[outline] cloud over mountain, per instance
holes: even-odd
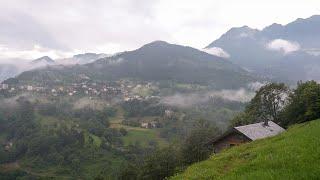
[[[228,53],[221,48],[217,47],[210,47],[212,48],[207,48],[203,49],[203,51],[216,56],[224,58],[229,58],[230,56]]]
[[[296,51],[300,50],[300,46],[299,43],[286,40],[282,39],[275,39],[271,41],[266,45],[267,49],[275,51],[279,51],[285,54],[287,54]]]

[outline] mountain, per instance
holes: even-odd
[[[320,150],[318,138],[314,138],[320,136],[320,119],[306,123],[296,125],[290,128],[284,133],[275,137],[260,140],[229,149],[213,156],[208,160],[192,165],[186,169],[186,171],[170,179],[178,180],[179,179],[267,179],[290,179],[316,179],[320,176],[320,172],[318,166],[320,162]]]
[[[49,65],[51,65],[55,63],[55,61],[49,57],[48,56],[44,56],[42,57],[41,57],[30,62],[32,64],[36,64],[36,65],[40,64],[39,65],[41,64],[46,65],[44,64]]]
[[[22,59],[10,59],[10,61],[6,60],[9,62],[11,61],[13,63],[9,64],[10,63],[4,64],[0,64],[0,82],[9,78],[11,78],[15,76],[24,71],[30,70],[43,67],[50,65],[54,65],[55,63],[55,61],[49,57],[48,56],[44,56],[37,59],[31,61]]]
[[[299,19],[286,25],[273,24],[261,30],[253,29],[247,26],[245,26],[238,28],[232,28],[218,39],[214,41],[206,47],[206,49],[215,48],[221,48],[229,54],[231,61],[249,70],[271,78],[285,79],[294,81],[311,79],[318,76],[320,72],[320,33],[320,16],[316,15],[306,19]],[[316,80],[320,80],[318,77]]]
[[[19,73],[20,71],[18,67],[14,65],[10,64],[0,64],[0,82],[1,82],[6,79],[12,77],[13,77]]]
[[[109,55],[101,53],[100,54],[94,53],[86,53],[82,54],[78,54],[73,56],[74,57],[62,59],[57,60],[59,63],[64,64],[85,64],[93,62],[98,59],[105,58],[103,57],[108,57]]]
[[[211,55],[202,51],[189,47],[171,44],[161,41],[156,41],[149,44],[147,44],[136,50],[125,52],[109,57],[103,58],[91,63],[82,65],[76,65],[69,67],[48,67],[44,69],[39,69],[22,73],[18,78],[23,81],[36,81],[40,82],[47,81],[75,81],[82,77],[98,80],[117,80],[125,78],[130,78],[151,81],[174,81],[188,83],[205,83],[217,88],[237,88],[255,79],[250,76],[248,72],[228,61],[219,57]]]
[[[261,36],[264,36],[269,38],[270,39],[276,39],[280,38],[287,39],[287,40],[299,42],[300,45],[304,48],[320,48],[320,34],[319,36],[320,28],[320,15],[315,15],[311,17],[306,19],[304,19],[300,18],[295,21],[283,26],[279,24],[274,24],[263,29],[262,33],[261,31]]]
[[[48,56],[44,56],[30,61],[31,60],[19,59],[10,59],[10,61],[15,62],[19,62],[21,63],[9,64],[0,64],[0,82],[6,79],[11,78],[17,75],[22,72],[32,70],[38,68],[42,68],[48,66],[59,65],[63,64],[63,65],[84,64],[92,62],[98,59],[103,58],[108,56],[110,56],[106,54],[86,53],[84,54],[77,54],[70,58],[60,59],[56,59],[54,60]]]

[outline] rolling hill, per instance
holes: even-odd
[[[318,137],[320,136],[320,120],[316,120],[307,123],[295,125],[282,134],[271,138],[260,140],[226,150],[219,154],[213,156],[207,160],[193,165],[186,169],[186,171],[171,178],[175,180],[180,179],[318,179],[320,175],[320,149]]]

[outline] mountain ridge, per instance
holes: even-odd
[[[53,59],[48,56],[44,56],[42,57],[41,57],[31,61],[30,63],[32,64],[45,63],[50,64],[54,64],[55,62]]]
[[[36,81],[50,80],[50,77],[54,77],[55,80],[63,80],[64,76],[68,79],[78,79],[79,74],[84,74],[90,78],[100,80],[118,80],[124,78],[136,78],[148,81],[176,81],[190,83],[212,83],[218,87],[239,87],[239,83],[243,84],[254,78],[250,76],[248,72],[227,60],[221,58],[193,48],[179,45],[172,44],[162,41],[154,41],[135,50],[125,52],[109,57],[102,58],[90,63],[82,65],[75,65],[68,67],[59,68],[49,67],[44,69],[25,72],[18,76],[18,79]]]
[[[316,32],[320,32],[320,15],[315,15],[304,19],[300,18],[285,25],[274,23],[261,30],[254,29],[247,26],[243,26],[238,28],[232,28],[220,37],[211,43],[206,47],[207,49],[214,48],[220,48],[231,56],[229,60],[242,67],[266,77],[284,81],[291,81],[294,83],[299,80],[310,80],[320,74],[320,63],[319,59],[320,51],[320,35]],[[296,59],[297,56],[290,55],[300,53],[300,61]],[[294,61],[293,65],[290,61],[290,60]],[[306,59],[309,61],[304,61]]]

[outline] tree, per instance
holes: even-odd
[[[246,108],[244,112],[235,117],[233,121],[234,125],[239,125],[262,121],[262,120],[266,121],[271,120],[276,122],[280,122],[280,113],[288,102],[289,88],[283,83],[269,83],[259,89],[256,93],[255,97],[251,100],[249,104]]]
[[[282,120],[283,118],[282,124],[287,126],[288,125],[296,123],[300,123],[320,118],[320,84],[314,81],[307,81],[309,82],[301,83],[303,82],[298,82],[297,88],[289,95],[289,102],[288,106],[286,106],[282,114]]]
[[[126,136],[128,133],[128,131],[124,128],[120,128],[119,131],[122,136]]]
[[[134,180],[138,179],[138,176],[139,170],[137,166],[129,163],[129,164],[122,168],[121,168],[119,177],[117,178],[120,180]]]
[[[145,158],[144,164],[141,171],[140,178],[138,179],[148,179],[161,180],[167,177],[171,176],[176,172],[176,168],[180,162],[178,158],[177,151],[177,150],[172,147],[166,147],[168,148],[163,148],[156,151],[156,152]]]
[[[212,152],[212,147],[207,143],[217,136],[218,132],[216,128],[211,126],[210,125],[209,123],[204,120],[199,120],[194,130],[191,131],[191,132],[185,141],[182,145],[181,150],[183,161],[187,165],[207,159]]]

